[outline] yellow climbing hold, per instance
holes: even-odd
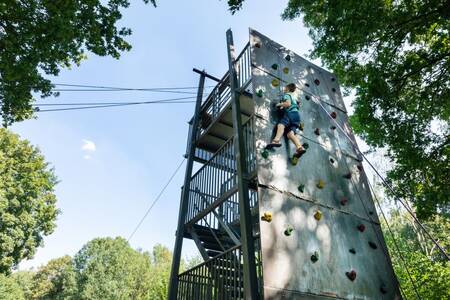
[[[280,84],[278,79],[273,79],[271,83],[273,87],[278,87],[279,85]]]
[[[325,182],[322,180],[319,180],[316,185],[318,187],[316,188],[323,189],[325,185]]]
[[[322,213],[319,209],[314,215],[314,218],[318,221],[320,221],[322,217]]]
[[[264,221],[269,222],[269,224],[272,220],[272,213],[270,212],[264,212],[263,216],[261,216],[261,220]]]
[[[284,74],[288,74],[289,72],[289,68],[285,67],[284,69],[283,67],[283,72]]]

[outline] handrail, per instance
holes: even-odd
[[[214,260],[216,260],[227,254],[229,254],[228,253],[240,248],[241,246],[241,244],[234,246],[225,251],[220,254],[205,261],[194,267],[179,274],[178,276],[181,276],[186,274],[192,271],[201,267]]]

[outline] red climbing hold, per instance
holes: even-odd
[[[357,169],[361,172],[363,171],[363,166],[361,165],[357,165]]]
[[[340,201],[340,203],[343,207],[344,206],[348,203],[348,199],[346,197],[342,197]]]
[[[330,113],[330,116],[334,119],[336,119],[337,115],[337,113],[333,111],[333,112]]]
[[[356,272],[353,270],[349,271],[351,272],[347,272],[345,273],[348,278],[352,281],[354,281],[356,278]]]
[[[351,173],[350,171],[349,173],[348,173],[344,175],[342,176],[347,179],[351,179],[352,174]]]
[[[320,129],[318,128],[317,127],[314,131],[315,134],[319,136],[320,134]]]
[[[359,224],[357,227],[357,228],[360,232],[364,232],[365,230],[365,225],[363,224]]]
[[[316,85],[320,85],[320,80],[319,79],[315,79],[314,82]]]
[[[257,48],[260,48],[261,46],[261,44],[257,42],[258,43],[256,43],[253,45]]]

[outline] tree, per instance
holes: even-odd
[[[54,188],[57,182],[54,172],[45,161],[38,148],[31,145],[25,140],[20,140],[19,136],[5,129],[0,129],[0,253],[0,273],[7,273],[22,260],[33,256],[37,247],[41,246],[43,242],[43,236],[48,235],[53,232],[58,211],[55,205],[56,199]]]
[[[38,271],[34,275],[32,279],[32,294],[30,299],[49,300],[75,299],[76,291],[76,281],[75,272],[71,256],[64,256],[59,258],[51,260],[44,266],[40,267]]]
[[[0,274],[0,299],[5,300],[25,300],[23,292],[20,287],[14,280],[14,279],[4,276],[6,275]]]
[[[406,298],[411,299],[417,298],[417,294],[428,299],[450,299],[450,262],[437,250],[435,246],[422,231],[415,226],[405,214],[396,209],[391,209],[389,221],[390,229],[389,233],[385,234],[387,245],[390,251],[393,265],[396,274]],[[450,228],[450,223],[448,219],[437,216],[434,219],[427,221],[424,225],[429,229],[431,233],[440,243],[447,252],[450,247],[450,241],[448,235],[448,231]],[[382,221],[382,226],[385,232],[387,224]]]
[[[418,1],[383,1],[379,0],[347,1],[310,1],[290,0],[281,18],[289,20],[302,17],[312,39],[314,47],[311,58],[320,58],[325,65],[336,73],[344,87],[355,89],[356,95],[353,105],[355,111],[351,119],[354,130],[372,147],[388,146],[388,155],[395,163],[394,168],[387,173],[395,188],[398,196],[412,199],[420,218],[425,219],[437,213],[450,214],[450,171],[448,159],[450,152],[450,43],[448,37],[450,33],[450,11],[447,0]],[[241,8],[243,0],[229,0],[230,9],[233,13]]]
[[[125,239],[118,237],[116,238],[97,238],[87,243],[74,257],[75,269],[77,276],[77,284],[78,292],[77,299],[153,299],[149,296],[150,292],[150,284],[152,275],[152,267],[149,253],[142,253],[131,248]]]
[[[168,288],[171,266],[172,258],[172,254],[170,250],[166,247],[160,244],[158,244],[153,247],[152,257],[153,275],[151,278],[151,282],[150,299],[158,299],[162,300],[166,299],[168,292]]]
[[[74,64],[78,65],[85,56],[85,52],[89,51],[97,55],[119,58],[121,51],[129,51],[132,46],[123,39],[132,33],[129,28],[118,28],[117,23],[122,17],[120,10],[129,6],[129,0],[116,0],[102,1],[98,0],[64,1],[60,2],[32,0],[24,1],[15,1],[7,0],[0,3],[0,98],[1,110],[0,115],[5,126],[15,121],[20,121],[31,117],[33,113],[32,105],[34,92],[44,97],[56,94],[52,92],[53,86],[49,80],[44,78],[43,74],[58,75],[61,69]],[[155,0],[143,0],[147,3],[151,2],[155,6]]]
[[[29,270],[27,271],[17,271],[11,274],[11,278],[17,283],[23,292],[25,300],[26,299],[32,299],[32,297],[33,291],[32,293],[33,285],[33,277],[35,273],[34,271]]]

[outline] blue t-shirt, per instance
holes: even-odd
[[[282,102],[289,100],[291,101],[291,105],[290,106],[286,111],[290,112],[291,111],[297,111],[298,113],[299,108],[297,103],[297,99],[290,93],[287,93],[283,94]]]

